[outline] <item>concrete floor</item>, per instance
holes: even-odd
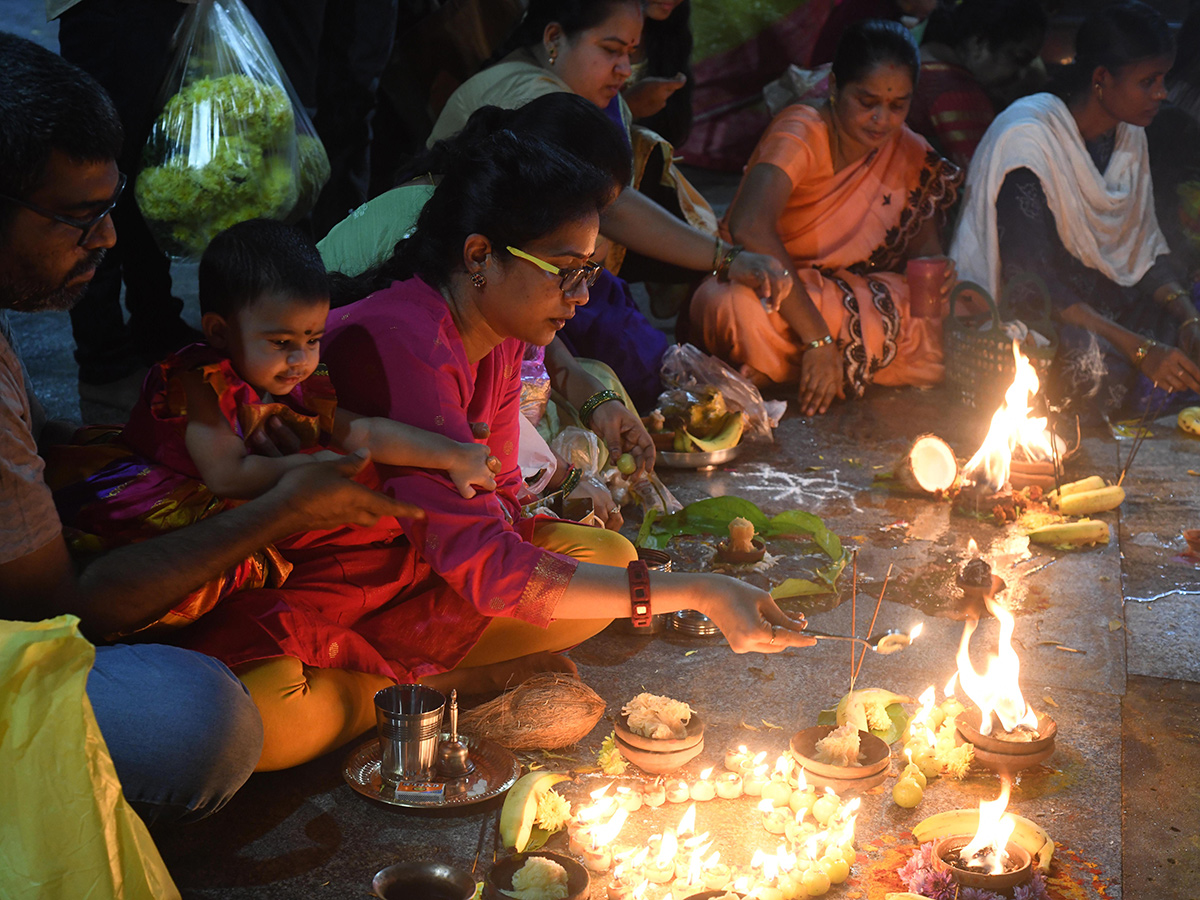
[[[858,683],[914,693],[950,677],[960,626],[946,617],[953,577],[972,536],[1010,586],[1004,596],[1017,617],[1016,638],[1026,696],[1060,723],[1058,751],[1044,766],[1020,779],[1012,808],[1042,823],[1059,842],[1059,858],[1094,874],[1075,896],[1153,900],[1200,899],[1200,796],[1197,789],[1200,639],[1200,572],[1185,556],[1180,530],[1200,525],[1198,442],[1179,433],[1170,418],[1155,424],[1126,483],[1129,497],[1119,514],[1109,514],[1114,540],[1110,546],[1071,554],[1030,548],[1019,533],[953,513],[947,504],[901,496],[875,481],[912,437],[929,430],[944,436],[961,456],[972,452],[987,418],[963,413],[946,391],[877,391],[818,420],[786,416],[772,445],[749,445],[737,463],[715,473],[663,472],[682,501],[730,493],[752,499],[770,513],[797,507],[817,513],[860,555],[859,632],[890,564],[894,568],[878,624],[906,628],[923,621],[926,635],[902,655],[868,658]],[[290,772],[254,776],[223,813],[192,827],[158,829],[154,835],[185,898],[366,897],[373,872],[395,861],[432,858],[470,869],[480,838],[489,849],[499,800],[457,812],[411,812],[374,804],[351,791],[340,775],[349,748]],[[623,701],[645,689],[691,701],[708,721],[705,752],[685,769],[689,774],[719,762],[725,746],[743,743],[778,754],[793,731],[807,726],[848,688],[846,649],[832,642],[775,656],[734,656],[722,642],[667,635],[635,638],[611,629],[571,652],[583,677],[608,702],[607,718],[563,758],[526,755],[524,761],[566,769],[589,768]],[[78,397],[66,314],[14,317],[35,386],[53,415],[78,417]],[[961,785],[935,780],[917,810],[901,811],[883,790],[866,796],[858,835],[870,860],[925,815],[995,795],[995,778],[975,774]],[[1071,472],[1114,476],[1129,443],[1099,432],[1088,436]],[[55,29],[41,21],[41,5],[30,0],[0,0],[0,26],[54,46]],[[737,854],[744,846],[745,809],[711,804],[706,826]],[[806,606],[813,628],[848,632],[850,614],[845,591],[838,606],[826,599]],[[783,559],[759,584],[808,573],[818,559],[782,542],[770,549]],[[631,820],[630,837],[641,837],[677,820],[678,809]],[[729,179],[698,179],[718,208],[731,198]],[[194,319],[194,273],[180,270],[177,285]],[[674,548],[682,568],[697,565],[698,548],[683,541]],[[599,782],[586,773],[563,791],[578,799]],[[995,642],[995,622],[985,622],[973,643]],[[839,889],[846,897],[864,896],[862,886]],[[485,849],[477,874],[485,873],[492,854]],[[603,897],[604,879],[596,879],[591,897]],[[1085,652],[1063,652],[1052,640]]]

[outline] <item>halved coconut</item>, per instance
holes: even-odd
[[[925,434],[916,438],[906,453],[901,456],[894,468],[895,477],[909,490],[922,493],[934,493],[947,490],[953,486],[958,477],[959,467],[953,451],[945,441],[935,435]]]

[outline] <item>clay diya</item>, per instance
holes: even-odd
[[[957,734],[965,741],[972,743],[975,748],[974,759],[981,765],[999,774],[1009,775],[1040,764],[1046,760],[1054,753],[1057,728],[1055,721],[1045,713],[1037,713],[1038,727],[1036,733],[1024,732],[1008,737],[993,713],[991,734],[986,736],[980,733],[981,713],[977,707],[972,706],[959,713],[956,722]]]
[[[1005,848],[1005,861],[1003,871],[994,875],[985,871],[979,866],[966,866],[959,858],[960,851],[972,841],[972,835],[958,835],[941,839],[933,846],[932,865],[935,870],[945,872],[961,887],[987,890],[1011,896],[1012,889],[1028,881],[1032,876],[1033,867],[1030,854],[1016,843],[1009,842]]]
[[[702,752],[704,745],[704,722],[694,713],[686,725],[687,735],[682,738],[649,738],[631,731],[628,726],[628,716],[622,715],[614,724],[617,745],[623,757],[645,771],[654,774],[668,774],[677,770]]]
[[[859,766],[838,766],[816,760],[816,743],[834,731],[836,727],[826,725],[808,728],[793,735],[789,745],[792,755],[804,770],[806,780],[810,786],[831,788],[839,794],[850,791],[865,791],[883,782],[887,777],[890,764],[890,747],[883,740],[865,731],[859,731],[860,744],[859,761],[863,764]]]

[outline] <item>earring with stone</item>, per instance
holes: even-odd
[[[487,283],[486,277],[480,272],[476,272],[471,275],[471,281],[474,286],[479,289],[482,289]]]

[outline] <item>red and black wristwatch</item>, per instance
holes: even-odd
[[[627,569],[630,592],[631,612],[630,619],[634,627],[648,627],[652,622],[649,569],[646,562],[642,560],[636,560],[629,563]]]

